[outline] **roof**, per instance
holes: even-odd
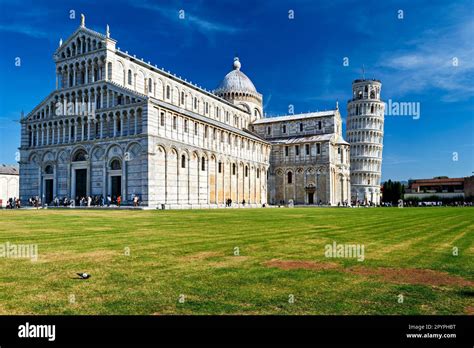
[[[436,178],[431,179],[417,179],[411,180],[411,184],[413,185],[414,184],[418,185],[423,184],[448,184],[463,183],[465,179],[463,178]]]
[[[182,114],[200,121],[231,132],[236,133],[240,135],[261,143],[268,144],[270,141],[263,139],[256,135],[245,130],[240,129],[229,125],[225,123],[201,115],[196,113],[162,101],[154,97],[150,97],[153,103],[178,113]]]
[[[232,108],[237,109],[241,112],[249,114],[249,112],[226,100],[212,91],[212,92],[198,86],[187,80],[175,75],[168,71],[165,71],[162,67],[161,69],[154,65],[154,67],[151,63],[147,63],[142,59],[140,59],[126,52],[124,52],[117,48],[115,52],[117,55],[129,58],[130,60],[139,65],[141,65],[150,70],[161,74],[166,77],[178,82],[189,88],[200,92],[207,96],[219,101],[219,102],[223,103]]]
[[[14,166],[2,164],[1,166],[0,164],[0,174],[9,175],[19,175],[19,170],[17,166]]]
[[[250,79],[240,70],[241,65],[239,59],[236,57],[234,60],[233,70],[226,75],[223,80],[218,87],[214,92],[214,93],[218,94],[230,92],[243,92],[258,93],[254,85]]]
[[[272,144],[292,144],[306,142],[330,141],[332,138],[334,134],[332,133],[328,133],[330,134],[315,135],[309,136],[293,137],[281,138],[270,140]]]
[[[253,124],[263,124],[276,122],[287,121],[292,121],[310,118],[315,118],[320,117],[331,116],[335,115],[335,114],[337,110],[326,110],[326,111],[306,113],[301,114],[289,115],[280,116],[264,118],[255,121]]]
[[[337,140],[336,138],[336,143],[339,144],[351,145],[346,141],[345,141],[341,135],[338,135]]]

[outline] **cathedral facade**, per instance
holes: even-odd
[[[235,57],[232,69],[213,92],[206,90],[118,49],[107,28],[105,35],[85,27],[85,18],[81,16],[81,26],[65,41],[61,42],[54,55],[56,67],[56,88],[35,108],[21,120],[20,173],[20,196],[23,201],[31,197],[40,197],[43,203],[50,204],[55,197],[76,200],[86,196],[121,197],[123,204],[129,204],[138,196],[142,206],[153,208],[196,208],[234,206],[257,206],[292,202],[296,204],[339,204],[350,201],[350,146],[342,137],[342,123],[338,108],[325,112],[267,118],[263,117],[262,96],[251,81],[242,71],[239,59]]]

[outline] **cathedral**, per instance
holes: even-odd
[[[117,48],[107,25],[105,35],[85,27],[85,17],[81,15],[81,24],[69,38],[60,44],[54,54],[56,69],[56,88],[46,98],[21,120],[20,171],[20,196],[22,200],[38,196],[44,204],[51,204],[54,198],[77,200],[87,196],[119,198],[127,206],[138,196],[143,207],[166,209],[197,208],[213,208],[229,206],[257,207],[282,204],[298,204],[349,205],[354,201],[379,204],[383,124],[383,104],[380,100],[380,82],[375,80],[356,80],[353,85],[354,98],[348,104],[347,142],[342,137],[342,121],[337,103],[334,110],[276,117],[264,117],[262,97],[252,82],[242,71],[240,59],[234,58],[232,68],[214,91],[206,90]]]

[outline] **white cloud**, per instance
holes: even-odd
[[[35,38],[47,38],[50,36],[45,32],[41,31],[36,28],[31,27],[27,25],[14,24],[12,25],[0,25],[0,32],[5,32],[22,34],[28,36]]]
[[[383,82],[387,81],[399,95],[408,95],[412,93],[419,93],[434,88],[443,92],[442,100],[446,102],[454,102],[468,99],[474,96],[474,85],[472,81],[474,77],[474,47],[472,39],[474,32],[473,20],[468,19],[451,27],[435,30],[431,30],[421,34],[419,38],[410,42],[411,49],[401,49],[390,55],[384,54],[378,64]]]
[[[131,1],[130,5],[140,8],[157,12],[158,13],[172,21],[188,24],[204,34],[224,33],[231,34],[239,32],[242,28],[235,27],[230,25],[204,19],[192,13],[192,9],[190,10],[184,9],[184,17],[182,20],[179,16],[179,12],[182,8],[171,8],[154,3],[150,3],[146,1]]]

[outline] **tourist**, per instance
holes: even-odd
[[[121,201],[121,197],[120,194],[117,198],[117,203],[118,207],[120,207]]]

